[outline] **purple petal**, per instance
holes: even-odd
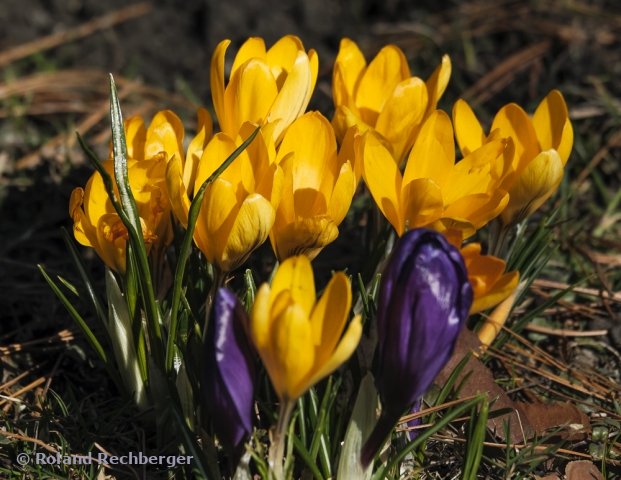
[[[254,379],[255,375],[254,356],[245,332],[248,321],[246,313],[234,294],[226,288],[219,288],[216,294],[209,329],[206,348],[205,389],[207,406],[218,437],[231,448],[236,448],[252,430],[252,412],[254,397]]]

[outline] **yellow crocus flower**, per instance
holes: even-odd
[[[155,250],[159,255],[172,240],[172,230],[170,222],[170,204],[166,188],[165,174],[168,158],[177,157],[184,166],[184,174],[191,178],[196,164],[196,158],[200,156],[206,139],[210,138],[212,130],[211,118],[206,110],[200,109],[198,113],[199,132],[191,142],[186,156],[182,150],[184,131],[182,123],[172,111],[166,110],[156,113],[148,127],[140,116],[128,118],[124,126],[127,146],[128,172],[131,190],[137,205],[146,245],[149,251]],[[127,231],[108,198],[101,176],[96,171],[87,182],[86,189],[76,188],[72,193],[70,201],[70,214],[74,221],[74,234],[79,243],[94,248],[107,266],[117,271],[125,272]],[[105,170],[114,178],[112,154],[110,150],[109,159],[103,162]]]
[[[281,202],[278,208],[270,237],[274,251],[279,260],[295,255],[306,254],[311,260],[327,245],[338,237],[338,226],[346,216],[356,188],[356,182],[350,161],[342,156],[337,156],[337,146],[333,129],[329,121],[319,112],[309,112],[298,119],[288,128],[278,151],[276,160],[284,171],[284,183]]]
[[[289,35],[282,38],[267,51],[263,39],[256,37],[249,38],[239,49],[233,62],[228,82],[225,87],[225,54],[231,40],[224,40],[217,45],[211,60],[211,88],[214,107],[222,131],[232,138],[236,137],[241,126],[247,121],[259,124],[272,124],[270,136],[275,143],[279,142],[285,129],[306,110],[316,83],[318,71],[318,58],[316,52],[312,49],[307,52],[298,36]]]
[[[508,161],[505,152],[510,146],[504,139],[496,139],[471,152],[456,164],[453,131],[449,117],[442,111],[437,110],[432,113],[423,125],[408,158],[403,175],[394,158],[375,132],[368,131],[356,140],[356,162],[362,162],[365,181],[378,207],[400,236],[408,229],[425,226],[444,232],[458,231],[464,238],[469,236],[499,214],[506,205],[509,195],[500,187]]]
[[[70,199],[69,212],[74,222],[73,230],[76,240],[82,245],[94,248],[97,253],[107,266],[116,271],[123,273],[126,268],[126,246],[128,238],[128,232],[114,208],[107,194],[101,175],[96,171],[87,182],[85,189],[79,187],[74,189]],[[169,219],[170,206],[166,194],[165,180],[166,158],[163,153],[146,160],[128,159],[128,174],[130,187],[135,199],[142,228],[143,237],[148,251],[159,243],[167,244],[171,241]],[[106,160],[102,164],[110,176],[114,177],[113,164],[112,160]]]
[[[469,281],[473,289],[474,297],[472,305],[470,309],[470,314],[478,313],[487,310],[501,302],[511,295],[518,285],[519,279],[519,275],[518,271],[506,272],[506,263],[502,259],[489,255],[481,255],[481,245],[478,243],[472,243],[462,247],[460,251],[464,259],[468,275]]]
[[[420,126],[427,116],[435,110],[438,101],[446,89],[451,73],[451,64],[448,55],[443,56],[441,63],[426,82],[417,77],[412,77],[405,54],[395,45],[386,45],[368,65],[362,53],[354,41],[346,38],[341,41],[333,72],[332,87],[335,112],[333,122],[339,141],[343,140],[348,129],[355,125],[362,134],[369,129],[374,129],[388,146],[395,160],[399,163],[413,144]]]
[[[503,223],[507,225],[519,222],[537,210],[557,189],[562,179],[565,166],[570,155],[573,143],[573,130],[566,105],[562,95],[558,90],[552,90],[538,105],[532,118],[519,106],[513,102],[500,109],[493,120],[490,135],[486,136],[481,125],[472,110],[465,101],[460,100],[454,105],[453,114],[457,141],[464,155],[488,142],[490,138],[503,137],[511,138],[515,148],[511,164],[512,173],[506,176],[503,187],[509,191],[510,199],[501,216]]]
[[[358,345],[362,332],[361,317],[356,315],[345,331],[352,300],[350,282],[343,272],[337,272],[333,276],[320,299],[316,302],[316,296],[313,272],[309,259],[305,256],[290,257],[282,263],[275,274],[271,287],[264,283],[257,292],[251,314],[251,337],[263,362],[278,396],[285,403],[297,399],[312,386],[334,371],[349,358]]]
[[[260,246],[267,238],[274,221],[282,187],[282,170],[274,163],[275,153],[273,146],[265,141],[262,135],[258,135],[253,141],[206,190],[195,228],[194,241],[209,261],[225,272],[231,271],[243,263],[253,250]],[[257,127],[248,123],[241,127],[240,135],[233,139],[223,132],[216,134],[205,147],[198,165],[193,185],[185,182],[181,160],[174,156],[169,162],[167,172],[167,183],[173,210],[179,221],[187,227],[191,196],[188,192],[196,192],[204,182]]]

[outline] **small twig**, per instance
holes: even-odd
[[[621,303],[621,292],[616,292],[610,293],[604,290],[600,290],[592,288],[580,287],[572,287],[572,292],[579,294],[612,300]],[[565,283],[544,279],[536,279],[533,283],[534,286],[545,288],[549,288],[561,290],[565,290],[571,286]]]
[[[42,441],[36,438],[31,437],[5,431],[0,428],[0,435],[4,436],[8,438],[13,438],[22,441],[33,443],[43,448],[51,453],[56,454],[58,453],[58,450]]]
[[[532,323],[528,323],[525,328],[528,330],[535,332],[554,336],[569,337],[586,337],[603,336],[608,334],[608,330],[606,329],[586,331],[579,331],[563,329],[558,329],[550,328],[539,325]]]
[[[18,399],[19,396],[31,390],[44,383],[46,379],[45,377],[41,377],[27,385],[11,395],[6,397],[2,400],[0,400],[0,406],[10,401]]]
[[[8,381],[1,385],[0,386],[0,392],[1,392],[9,388],[20,381],[22,379],[28,375],[32,373],[37,369],[39,368],[39,366],[35,366],[21,373],[14,378]]]

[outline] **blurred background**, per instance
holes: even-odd
[[[125,115],[140,114],[149,119],[157,110],[172,108],[192,130],[196,106],[212,108],[209,90],[209,67],[212,50],[221,39],[231,38],[236,48],[249,36],[263,36],[268,45],[287,33],[299,34],[306,47],[318,50],[320,62],[319,81],[310,106],[331,115],[331,68],[342,36],[356,40],[369,60],[384,44],[395,43],[405,51],[414,74],[426,79],[447,52],[453,61],[453,75],[440,106],[449,111],[456,98],[466,98],[486,123],[504,103],[515,101],[529,111],[553,88],[561,89],[569,106],[575,132],[574,149],[561,190],[571,195],[558,235],[561,248],[557,263],[563,282],[588,272],[592,288],[616,292],[621,262],[620,212],[621,84],[621,8],[617,1],[590,0],[490,1],[311,0],[305,1],[263,0],[164,0],[136,3],[117,0],[1,0],[0,11],[0,384],[25,372],[22,396],[46,387],[43,373],[62,369],[67,380],[54,380],[56,388],[91,393],[105,387],[104,375],[94,375],[88,357],[73,339],[73,324],[40,275],[35,265],[42,262],[52,274],[75,278],[59,229],[71,227],[67,205],[72,188],[84,185],[91,171],[75,139],[76,130],[105,157],[109,138],[107,73],[114,73]],[[613,347],[621,340],[617,303],[607,307]],[[349,249],[345,235],[332,246],[333,252]],[[95,254],[84,250],[85,257],[92,260]]]

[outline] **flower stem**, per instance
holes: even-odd
[[[222,271],[214,266],[214,272],[213,281],[210,287],[207,297],[205,307],[205,319],[202,332],[203,338],[207,338],[206,336],[209,323],[209,320],[213,306],[213,304],[218,288],[224,285],[228,273]]]
[[[280,406],[277,423],[272,431],[271,445],[269,451],[269,456],[270,480],[285,480],[283,467],[285,440],[288,425],[295,402],[288,399],[283,399]]]

